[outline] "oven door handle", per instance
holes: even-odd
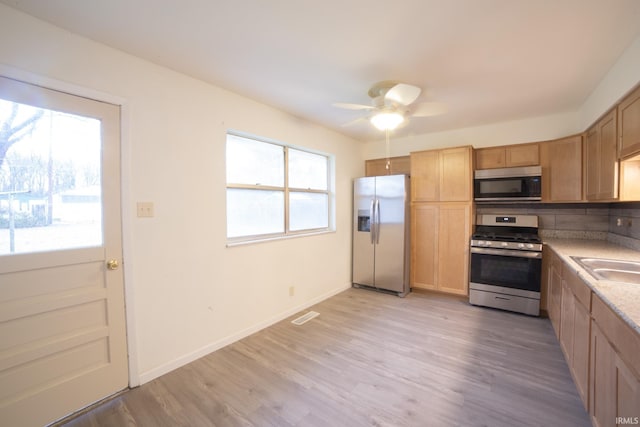
[[[542,253],[540,252],[520,251],[516,250],[500,249],[482,248],[472,247],[470,251],[472,253],[492,255],[517,257],[524,258],[538,259],[542,258]]]

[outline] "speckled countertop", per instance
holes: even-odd
[[[636,284],[623,283],[604,280],[598,280],[592,276],[575,261],[570,256],[605,258],[610,259],[640,261],[640,251],[628,248],[603,240],[562,239],[556,238],[544,238],[544,243],[554,250],[566,264],[578,274],[599,297],[617,313],[635,330],[640,334],[640,283]]]

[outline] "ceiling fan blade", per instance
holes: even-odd
[[[399,83],[388,90],[384,97],[386,101],[391,101],[403,105],[408,105],[412,103],[420,96],[421,90],[419,87],[403,83]]]
[[[410,116],[417,117],[426,117],[439,115],[447,112],[447,108],[445,104],[436,102],[425,102],[417,105],[415,109],[414,108]]]
[[[374,109],[374,107],[372,106],[360,104],[346,103],[336,103],[332,104],[334,107],[352,110],[367,110]]]
[[[368,122],[368,119],[365,117],[360,117],[358,118],[348,122],[341,125],[343,127],[347,127],[355,125],[360,123],[361,122]]]

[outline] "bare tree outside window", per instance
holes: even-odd
[[[51,110],[44,109],[0,99],[0,255],[100,245],[102,241],[101,154],[101,123],[97,119]]]
[[[20,104],[15,103],[11,103],[11,113],[6,117],[0,117],[0,168],[2,166],[8,151],[11,147],[33,131],[34,127],[44,114],[44,110],[38,109],[23,120],[18,119],[20,107]]]

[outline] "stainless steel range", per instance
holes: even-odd
[[[471,241],[470,295],[470,304],[496,308],[538,316],[540,307],[541,270],[542,260],[542,243],[538,235],[538,217],[531,215],[509,215],[483,214],[477,216],[476,229]]]

